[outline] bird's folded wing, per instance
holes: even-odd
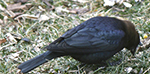
[[[68,33],[68,34],[64,35],[66,34],[63,35],[64,39],[60,42],[58,44],[54,44],[50,46],[47,47],[50,47],[49,50],[59,52],[63,52],[67,53],[65,52],[72,53],[90,53],[95,52],[110,51],[114,50],[118,48],[121,42],[121,41],[125,34],[122,30],[118,30],[104,31],[97,31],[96,29],[92,28],[82,28],[82,29],[75,31],[77,32],[71,33],[70,34],[69,36],[69,33],[70,32],[72,31],[71,30],[67,31]]]

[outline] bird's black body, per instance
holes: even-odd
[[[24,73],[29,71],[46,62],[47,62],[47,59],[50,60],[57,57],[69,55],[70,56],[81,62],[89,64],[97,64],[108,59],[118,52],[124,48],[130,49],[133,54],[134,54],[135,51],[137,46],[140,42],[139,35],[135,29],[134,25],[130,22],[129,21],[121,20],[115,18],[107,17],[94,17],[84,22],[63,34],[62,36],[50,44],[48,45],[50,46],[44,47],[48,50],[46,52],[32,59],[21,64],[18,68],[22,70]]]

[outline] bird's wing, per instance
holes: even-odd
[[[124,37],[125,33],[121,30],[114,30],[108,31],[110,30],[106,31],[99,31],[94,28],[84,28],[80,30],[75,33],[69,37],[64,39],[67,44],[73,47],[80,48],[99,48],[99,47],[102,48],[103,51],[104,46],[105,47],[109,47],[109,48],[119,45],[120,42],[123,37]],[[111,50],[109,49],[104,49],[107,50]],[[98,49],[100,50],[101,50],[101,49]]]
[[[58,43],[47,46],[49,47],[48,50],[59,52],[76,53],[87,53],[96,52],[107,51],[111,51],[117,49],[121,49],[119,48],[118,48],[125,34],[124,31],[120,30],[100,31],[99,29],[99,31],[95,28],[82,27],[78,28],[74,28],[68,31],[63,35],[59,38],[64,38],[60,40],[62,41],[58,41]],[[74,31],[72,30],[75,29]]]

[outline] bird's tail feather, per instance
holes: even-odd
[[[32,70],[42,64],[48,62],[48,60],[50,60],[59,56],[60,56],[60,55],[53,53],[50,51],[46,51],[46,52],[38,56],[34,57],[34,58],[27,61],[19,65],[18,68],[22,70],[21,71],[22,73],[26,73]]]

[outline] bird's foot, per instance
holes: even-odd
[[[122,61],[122,59],[117,60],[119,61],[108,62],[108,65],[112,66],[119,65]]]

